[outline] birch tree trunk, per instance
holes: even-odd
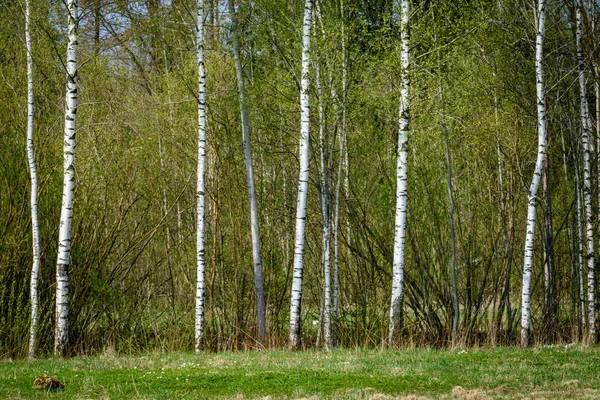
[[[536,52],[536,59],[535,63],[536,75],[538,141],[538,152],[533,176],[529,191],[528,201],[527,224],[525,246],[522,291],[521,342],[521,346],[525,347],[529,346],[530,334],[530,297],[531,275],[533,259],[535,225],[536,221],[536,211],[537,193],[543,170],[545,154],[546,154],[546,120],[545,89],[543,71],[543,43],[545,32],[545,0],[538,0],[537,19]]]
[[[339,208],[342,176],[343,172],[343,149],[345,145],[345,132],[343,127],[342,129],[342,136],[340,142],[340,151],[338,165],[338,173],[335,191],[335,201],[333,213],[333,238],[334,254],[333,277],[333,294],[332,317],[332,326],[331,330],[332,342],[332,347],[337,347],[337,324],[339,297],[339,215]]]
[[[332,330],[332,347],[337,347],[337,327],[339,296],[339,210],[341,187],[341,183],[343,171],[345,149],[346,145],[347,126],[346,117],[346,103],[348,86],[347,83],[347,76],[348,64],[346,50],[346,46],[344,16],[344,4],[342,0],[340,2],[340,9],[342,17],[342,37],[341,41],[343,62],[342,63],[342,76],[341,133],[339,148],[339,156],[337,178],[335,192],[335,201],[333,215],[333,237],[334,255],[333,278]]]
[[[588,327],[587,338],[591,343],[595,343],[595,296],[594,249],[593,226],[592,203],[591,183],[590,148],[592,145],[589,138],[590,132],[590,125],[586,92],[585,67],[582,46],[583,23],[582,18],[582,0],[578,0],[576,7],[576,38],[578,73],[580,92],[580,111],[582,127],[583,163],[583,199],[585,210],[587,245],[588,275]]]
[[[258,340],[261,346],[265,346],[266,334],[266,317],[261,254],[260,247],[260,241],[258,211],[254,177],[250,135],[250,127],[248,114],[246,104],[246,97],[240,51],[240,43],[238,23],[237,17],[233,0],[228,1],[233,27],[232,38],[237,80],[237,86],[242,126],[243,145],[246,171],[246,178],[250,211],[250,216],[252,240],[252,250],[254,265]]]
[[[574,188],[576,200],[577,212],[577,260],[578,274],[579,298],[581,317],[581,323],[582,333],[585,328],[586,320],[585,302],[583,276],[583,247],[582,218],[581,191],[579,173],[579,164],[576,157],[574,160],[575,167],[574,182]]]
[[[63,171],[64,177],[57,260],[56,281],[56,321],[54,351],[56,355],[65,356],[68,341],[69,327],[68,323],[69,309],[69,286],[68,273],[70,260],[71,238],[71,229],[72,223],[75,181],[75,162],[74,158],[76,131],[77,93],[77,77],[78,17],[78,5],[77,0],[68,0],[67,6],[68,18],[68,37],[66,63],[66,94],[64,140],[64,160]]]
[[[404,260],[406,221],[408,194],[407,183],[407,169],[408,149],[407,142],[409,130],[409,94],[410,84],[408,71],[409,67],[409,15],[410,9],[408,0],[400,0],[401,14],[401,91],[400,96],[397,171],[396,211],[395,220],[395,233],[393,257],[392,286],[389,321],[388,345],[392,347],[396,335],[402,307],[404,271]]]
[[[600,155],[600,84],[598,74],[598,63],[597,58],[593,58],[594,80],[594,90],[596,94],[596,156]],[[598,178],[598,188],[600,188],[600,163],[596,158],[596,175]],[[592,34],[597,35],[596,30],[596,19],[592,17]],[[600,223],[600,189],[598,191],[598,213],[597,218]],[[594,7],[595,7],[593,2],[589,0],[587,9],[593,13]],[[598,236],[599,243],[598,244],[600,249],[600,236]],[[593,337],[595,343],[595,335]],[[593,313],[595,315],[595,309]],[[595,326],[594,331],[595,333]]]
[[[196,45],[198,64],[198,150],[197,183],[196,199],[197,203],[196,240],[196,262],[197,272],[195,326],[195,350],[198,354],[202,349],[204,330],[205,273],[205,248],[204,244],[205,228],[205,171],[206,149],[206,111],[205,107],[206,91],[206,76],[204,60],[204,0],[197,0],[196,39]]]
[[[544,228],[543,237],[544,245],[543,272],[544,294],[543,321],[544,329],[551,341],[554,341],[557,333],[558,317],[558,301],[557,297],[554,249],[553,221],[552,204],[549,176],[549,166],[548,155],[546,155],[544,163],[544,170],[542,178],[542,184],[544,195]]]
[[[595,86],[596,102],[595,108],[596,116],[596,133],[597,137],[596,148],[596,155],[600,154],[600,135],[600,119],[600,84],[598,80],[598,69],[596,68]],[[596,164],[597,170],[598,188],[600,188],[600,161],[597,158]],[[600,223],[600,189],[598,191],[598,201],[599,199],[598,207],[598,211],[597,218]],[[599,237],[599,249],[600,247],[600,235]],[[591,312],[595,315],[595,310]]]
[[[38,288],[38,279],[40,264],[40,238],[38,218],[38,182],[34,148],[34,110],[33,71],[32,50],[30,12],[30,1],[26,0],[25,19],[25,25],[27,60],[28,98],[27,129],[27,149],[28,161],[30,172],[31,186],[30,205],[31,209],[33,260],[31,274],[30,288],[31,308],[31,319],[29,343],[29,358],[34,359],[36,355],[36,337],[39,315]]]
[[[315,78],[317,87],[319,118],[320,166],[321,164],[320,183],[320,194],[321,210],[323,226],[322,235],[323,261],[323,272],[324,276],[323,285],[323,300],[322,311],[325,349],[330,349],[332,344],[331,341],[331,281],[330,258],[330,247],[331,225],[329,207],[328,162],[326,154],[325,121],[325,117],[322,88],[320,80],[320,65],[318,59],[315,63]]]
[[[335,133],[331,146],[326,125],[326,119],[324,101],[321,79],[321,61],[320,52],[317,50],[317,58],[315,62],[315,77],[318,99],[319,121],[320,173],[320,197],[322,221],[323,225],[322,234],[322,240],[323,286],[323,300],[320,315],[319,328],[317,338],[317,347],[319,347],[321,339],[321,332],[324,336],[324,350],[329,350],[333,347],[332,324],[331,263],[331,241],[332,221],[333,217],[331,212],[333,167],[330,162],[333,158],[333,150],[336,138]],[[330,91],[334,112],[337,118],[333,132],[337,132],[339,119],[338,106],[338,97],[334,82],[333,72],[329,58],[325,53],[325,65],[329,67],[329,73]],[[323,39],[327,38],[320,10],[319,3],[315,3],[314,21],[320,21],[320,29]]]
[[[300,340],[302,284],[306,213],[306,205],[309,171],[309,129],[310,121],[309,98],[310,76],[310,37],[314,0],[306,0],[304,10],[302,44],[302,67],[300,100],[301,116],[300,149],[300,167],[296,216],[296,221],[292,285],[290,319],[290,331],[289,344],[291,348],[297,348]]]

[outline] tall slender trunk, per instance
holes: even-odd
[[[538,152],[533,177],[529,190],[524,262],[522,292],[521,346],[529,346],[530,342],[530,292],[534,245],[534,237],[536,218],[536,212],[537,192],[543,171],[543,167],[546,150],[546,118],[545,89],[543,71],[543,43],[545,32],[545,0],[538,0],[537,19],[536,52],[535,66],[536,72],[537,112],[538,146]]]
[[[334,133],[334,137],[330,144],[329,136],[326,127],[325,107],[321,79],[321,55],[317,50],[317,58],[315,64],[315,77],[318,97],[320,162],[321,167],[320,176],[320,198],[323,227],[322,232],[322,241],[323,285],[323,300],[320,314],[319,329],[317,337],[317,348],[320,344],[322,332],[324,336],[324,349],[329,350],[333,347],[332,324],[331,259],[331,246],[332,216],[331,207],[333,192],[332,194],[333,165],[329,163],[333,158],[333,151],[336,139]],[[334,131],[337,132],[339,119],[338,97],[334,82],[333,72],[329,58],[325,53],[325,65],[329,67],[330,92],[336,120]],[[316,3],[314,21],[319,21],[320,29],[323,38],[327,37],[318,2]]]
[[[344,161],[344,165],[343,169],[344,173],[344,198],[346,213],[346,240],[347,244],[346,249],[346,261],[348,270],[353,270],[353,260],[351,247],[352,243],[352,226],[350,216],[351,216],[350,201],[350,181],[349,174],[350,176],[349,155],[349,139],[346,135],[346,143],[343,149]]]
[[[339,215],[340,193],[344,161],[344,150],[346,146],[347,125],[346,116],[347,82],[347,76],[348,64],[346,50],[345,28],[344,17],[344,4],[342,0],[340,2],[340,13],[342,17],[342,37],[341,41],[342,47],[342,76],[341,133],[339,148],[339,156],[337,178],[335,192],[335,199],[333,219],[333,236],[334,255],[333,278],[333,294],[332,317],[332,346],[336,348],[338,341],[337,335],[338,317],[339,295]]]
[[[76,131],[77,93],[77,54],[78,26],[79,22],[77,0],[69,0],[67,5],[68,19],[68,37],[66,67],[66,96],[64,142],[64,162],[63,169],[64,177],[58,248],[56,278],[57,282],[56,289],[56,322],[54,352],[60,356],[64,356],[68,345],[69,326],[68,322],[69,310],[69,286],[68,273],[70,260],[71,236],[75,182],[75,162],[74,158]]]
[[[328,146],[325,136],[325,116],[322,87],[320,80],[320,64],[318,59],[315,63],[315,78],[317,89],[319,116],[320,168],[320,196],[322,220],[323,224],[322,237],[322,243],[323,253],[322,257],[323,269],[323,297],[322,312],[324,339],[325,348],[330,349],[332,344],[331,341],[331,283],[330,252],[330,246],[331,226],[329,198],[330,189],[329,188],[327,151],[326,147]],[[321,331],[321,325],[318,330]]]
[[[453,193],[452,178],[451,156],[449,146],[447,127],[445,121],[443,99],[443,90],[441,82],[440,84],[439,91],[442,111],[441,118],[441,122],[444,142],[447,173],[447,187],[449,202],[449,219],[450,229],[451,251],[451,260],[450,265],[452,284],[453,306],[452,341],[452,345],[456,347],[459,320],[460,316],[458,297],[456,270],[456,249],[455,230],[454,213],[455,209]]]
[[[173,273],[173,265],[170,227],[168,221],[164,226],[166,260],[169,277],[170,294],[169,298],[173,312],[176,312],[175,305],[175,298],[176,294],[175,283],[175,276]],[[162,186],[162,193],[163,197],[162,206],[163,206],[162,215],[165,220],[169,212],[169,206],[167,192],[166,172],[162,135],[160,132],[158,138],[159,162],[160,168],[163,179]],[[166,87],[167,99],[169,106],[169,132],[172,136],[172,132],[174,121],[174,113],[171,98],[168,60],[166,51],[163,51],[164,66],[166,82]]]
[[[500,133],[497,131],[497,150],[498,160],[497,158],[500,211],[500,221],[502,228],[502,232],[504,248],[504,282],[496,322],[496,332],[500,332],[504,311],[506,308],[507,318],[507,333],[511,328],[511,318],[512,312],[510,298],[510,290],[511,286],[510,282],[513,253],[512,241],[509,237],[509,231],[513,232],[513,221],[512,214],[508,217],[510,228],[507,224],[507,206],[506,197],[504,189],[504,171],[502,159],[503,159],[500,143]],[[496,126],[499,126],[498,111],[498,101],[496,93],[494,95],[494,111]]]
[[[586,324],[586,318],[583,273],[583,240],[582,215],[581,192],[579,173],[579,163],[577,158],[575,156],[574,161],[575,172],[574,175],[574,188],[577,210],[577,260],[578,274],[579,298],[581,317],[581,327],[583,331]]]
[[[306,0],[304,12],[302,43],[302,67],[300,100],[301,116],[300,148],[299,152],[300,164],[297,205],[293,269],[290,317],[290,331],[289,344],[291,348],[297,348],[300,340],[301,322],[301,306],[304,248],[306,216],[306,206],[309,172],[309,133],[310,121],[309,98],[310,76],[310,37],[314,0]]]
[[[392,289],[390,306],[389,325],[388,345],[392,347],[399,326],[402,304],[404,277],[404,260],[406,224],[408,193],[407,169],[408,149],[407,142],[409,131],[409,92],[410,88],[409,71],[409,16],[410,8],[408,0],[400,1],[401,9],[401,91],[400,95],[397,170],[396,210],[395,221],[395,232],[393,258]]]
[[[580,92],[580,110],[582,129],[583,163],[583,198],[585,210],[587,245],[588,277],[588,325],[587,338],[591,343],[595,343],[595,295],[594,250],[591,178],[590,154],[593,144],[590,140],[590,125],[588,107],[586,95],[585,65],[582,47],[582,31],[583,27],[582,14],[582,0],[578,0],[576,8],[576,38],[578,73]]]
[[[570,314],[573,318],[572,333],[574,341],[578,340],[578,336],[581,331],[578,315],[578,300],[577,296],[578,290],[577,279],[578,275],[577,258],[577,242],[576,209],[569,213],[569,225],[566,226],[566,232],[569,243],[569,251],[571,262],[571,285],[570,290],[571,310]],[[565,139],[565,130],[562,115],[559,119],[559,129],[561,141],[563,169],[565,180],[565,184],[569,184],[570,180],[568,170],[568,163],[571,161],[573,145],[568,151]],[[576,199],[574,193],[574,199],[572,204],[576,205]],[[561,93],[559,91],[556,96],[560,97]],[[577,189],[575,186],[574,192],[575,194]],[[572,139],[568,142],[572,143]]]
[[[36,338],[39,314],[38,291],[38,279],[40,264],[40,236],[38,218],[38,183],[37,170],[34,149],[34,110],[33,69],[30,12],[30,1],[26,0],[25,21],[25,25],[27,60],[28,100],[27,111],[27,152],[31,183],[30,205],[31,209],[32,233],[32,245],[33,257],[30,286],[31,310],[31,319],[29,343],[29,358],[32,359],[36,357]]]
[[[339,298],[339,217],[339,208],[342,176],[343,170],[343,149],[345,145],[345,133],[342,129],[342,136],[340,142],[340,151],[338,165],[338,172],[335,191],[335,201],[333,213],[333,238],[334,254],[333,277],[333,293],[332,316],[332,326],[331,330],[332,342],[332,347],[337,347],[337,325]]]
[[[172,270],[171,245],[171,236],[169,224],[165,223],[164,227],[165,249],[168,274],[169,278],[168,278],[170,290],[169,300],[173,309],[175,305],[175,286],[174,275]],[[162,185],[162,217],[166,220],[168,213],[167,184],[163,180]],[[162,138],[159,133],[158,143],[159,163],[162,177],[166,176]]]
[[[544,170],[542,179],[542,183],[544,195],[544,230],[543,234],[544,246],[543,271],[544,295],[543,324],[549,340],[554,341],[558,322],[557,318],[558,304],[556,289],[554,251],[553,222],[551,192],[550,193],[548,155],[546,155],[544,163]]]
[[[597,218],[600,223],[600,155],[600,92],[600,88],[599,73],[597,61],[594,61],[594,70],[595,74],[594,78],[595,94],[596,100],[595,104],[596,124],[596,131],[597,139],[596,152],[597,158],[596,162],[598,183],[598,213]],[[595,21],[592,17],[592,32],[595,32]],[[600,234],[599,236],[599,249],[600,247]]]
[[[198,67],[198,155],[196,201],[197,201],[196,244],[196,258],[197,272],[195,326],[195,350],[197,353],[201,351],[203,346],[204,326],[205,277],[205,246],[204,242],[205,230],[205,172],[206,150],[206,111],[205,107],[206,91],[206,74],[204,60],[204,0],[197,0],[196,39],[196,44]]]
[[[250,137],[250,126],[248,113],[246,103],[246,97],[240,51],[240,43],[238,23],[237,17],[233,0],[229,0],[228,3],[233,25],[232,39],[234,56],[236,68],[237,86],[242,126],[242,132],[248,194],[252,240],[252,250],[254,265],[258,340],[260,345],[264,346],[266,338],[266,317],[261,254],[260,247],[259,221],[253,167],[252,155]]]

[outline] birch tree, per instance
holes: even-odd
[[[543,314],[543,320],[544,330],[551,336],[555,335],[558,321],[558,302],[556,290],[556,275],[554,251],[553,219],[551,191],[549,174],[550,172],[548,155],[546,155],[544,163],[544,169],[542,177],[542,188],[544,195],[543,245],[543,285],[544,289]]]
[[[588,276],[588,324],[587,339],[593,343],[595,342],[595,294],[594,251],[593,223],[592,206],[591,179],[591,173],[590,156],[592,143],[590,141],[590,124],[586,90],[585,65],[582,46],[583,27],[582,6],[582,0],[577,0],[576,9],[576,40],[580,104],[580,113],[582,128],[583,164],[583,199],[585,211],[587,246]]]
[[[531,274],[533,261],[534,237],[536,218],[536,213],[537,193],[543,171],[544,164],[544,160],[546,153],[546,116],[545,93],[543,62],[543,42],[545,34],[545,0],[538,0],[537,15],[536,13],[537,26],[535,64],[536,78],[537,112],[538,150],[534,172],[529,191],[528,202],[527,221],[522,288],[521,344],[524,347],[529,346],[530,332],[530,300]]]
[[[333,294],[331,318],[331,339],[332,347],[337,347],[337,323],[339,300],[339,210],[340,196],[342,175],[343,171],[344,149],[346,137],[345,126],[345,122],[343,119],[342,135],[340,140],[339,157],[337,172],[338,172],[335,190],[335,200],[333,214],[333,245],[334,249],[333,276]],[[343,117],[345,120],[345,111],[343,111]],[[344,103],[342,107],[346,107]]]
[[[238,21],[233,0],[228,0],[229,9],[232,20],[232,34],[233,50],[236,69],[237,86],[241,118],[244,155],[246,170],[246,178],[250,211],[250,216],[252,240],[252,250],[254,265],[256,300],[257,327],[259,344],[264,347],[266,336],[266,317],[261,254],[258,213],[254,176],[250,135],[250,126],[248,113],[246,103],[246,95],[240,51],[240,43]]]
[[[78,36],[78,0],[68,0],[67,6],[68,18],[68,38],[66,60],[66,92],[64,138],[64,156],[63,173],[64,177],[58,248],[56,279],[56,324],[54,350],[55,354],[62,356],[65,354],[68,343],[69,326],[68,322],[69,312],[69,281],[68,274],[70,261],[71,237],[75,182],[75,162],[74,158],[76,131],[77,95],[77,58]]]
[[[333,272],[333,290],[331,331],[332,343],[332,347],[337,347],[337,326],[339,299],[339,221],[341,184],[343,172],[345,150],[346,148],[347,124],[346,113],[347,115],[347,98],[348,86],[347,82],[348,66],[348,60],[346,46],[346,39],[344,15],[344,1],[340,1],[340,15],[342,16],[341,35],[342,67],[342,87],[341,110],[341,137],[339,143],[339,158],[337,172],[337,178],[335,190],[335,202],[333,208],[333,245],[334,249]]]
[[[598,67],[598,61],[594,59],[594,73],[595,71],[594,81],[596,100],[595,104],[596,130],[596,138],[597,136],[596,147],[597,155],[600,154],[600,79],[599,75],[600,71]],[[600,187],[600,162],[596,162],[597,171],[598,187]],[[598,211],[597,218],[600,223],[600,190],[598,190]],[[595,33],[595,19],[591,17],[592,21],[592,32]],[[590,335],[594,338],[595,338],[595,335]],[[599,243],[599,249],[600,247],[600,242]],[[595,310],[593,312],[595,315]]]
[[[401,86],[399,114],[398,154],[397,158],[396,179],[397,184],[396,197],[395,230],[393,257],[392,286],[389,321],[388,345],[392,347],[398,328],[402,306],[404,272],[404,257],[406,233],[406,224],[408,193],[407,169],[408,151],[407,141],[409,132],[409,97],[410,93],[409,66],[410,59],[409,48],[409,16],[410,8],[408,0],[400,0],[401,16]]]
[[[34,148],[34,113],[35,109],[34,104],[33,77],[32,42],[31,38],[30,1],[26,0],[25,7],[25,28],[27,60],[28,99],[27,106],[27,152],[31,184],[31,191],[30,198],[33,258],[30,286],[31,312],[30,334],[29,341],[29,359],[35,358],[36,352],[36,335],[37,331],[39,314],[38,291],[38,279],[40,264],[40,236],[38,218],[38,198],[37,194],[38,190],[38,184],[37,171]]]
[[[205,273],[205,248],[204,244],[205,228],[205,178],[206,140],[206,110],[205,106],[206,92],[206,74],[204,60],[204,0],[197,0],[196,39],[196,45],[198,68],[198,151],[197,174],[196,205],[197,209],[196,234],[196,265],[197,271],[196,294],[195,331],[195,350],[198,354],[202,349],[204,330]]]
[[[577,272],[577,276],[579,291],[579,299],[581,318],[581,333],[585,328],[586,317],[585,304],[584,284],[583,279],[583,246],[582,219],[581,190],[579,174],[579,163],[576,157],[574,157],[574,190],[575,194],[577,227],[576,236]]]
[[[329,197],[330,199],[330,192],[328,174],[329,164],[327,158],[327,141],[325,137],[325,117],[323,93],[321,84],[320,63],[318,59],[315,63],[315,78],[317,89],[319,117],[319,129],[320,165],[321,169],[320,174],[320,196],[322,220],[323,224],[322,235],[322,244],[323,286],[323,300],[321,316],[324,323],[319,325],[319,334],[321,333],[321,327],[323,327],[325,342],[325,348],[330,350],[331,346],[331,287],[330,246],[331,226]],[[319,343],[319,335],[316,342]]]
[[[293,273],[290,316],[290,333],[289,342],[291,348],[297,348],[300,340],[301,318],[301,307],[303,268],[307,196],[309,172],[309,137],[310,119],[309,98],[310,76],[310,38],[314,0],[306,0],[304,9],[302,43],[302,62],[300,104],[301,114],[300,151],[300,168],[298,189],[293,267]]]

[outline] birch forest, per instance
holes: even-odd
[[[589,0],[7,0],[0,3],[0,358],[16,358],[94,354],[109,350],[124,353],[179,350],[213,351],[276,348],[302,349],[436,347],[597,343],[600,227],[600,1]]]

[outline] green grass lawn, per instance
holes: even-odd
[[[120,357],[116,356],[80,357],[63,360],[13,361],[0,362],[0,398],[28,399],[33,398],[96,399],[108,398],[171,399],[222,398],[332,398],[336,399],[441,398],[475,399],[496,398],[600,398],[600,347],[565,347],[560,346],[535,349],[505,348],[443,351],[426,349],[396,350],[338,350],[331,352],[306,351],[302,352],[275,351],[231,352],[215,354],[171,353]],[[64,391],[49,393],[32,390],[32,384],[36,377],[45,374],[56,376],[65,386]]]

